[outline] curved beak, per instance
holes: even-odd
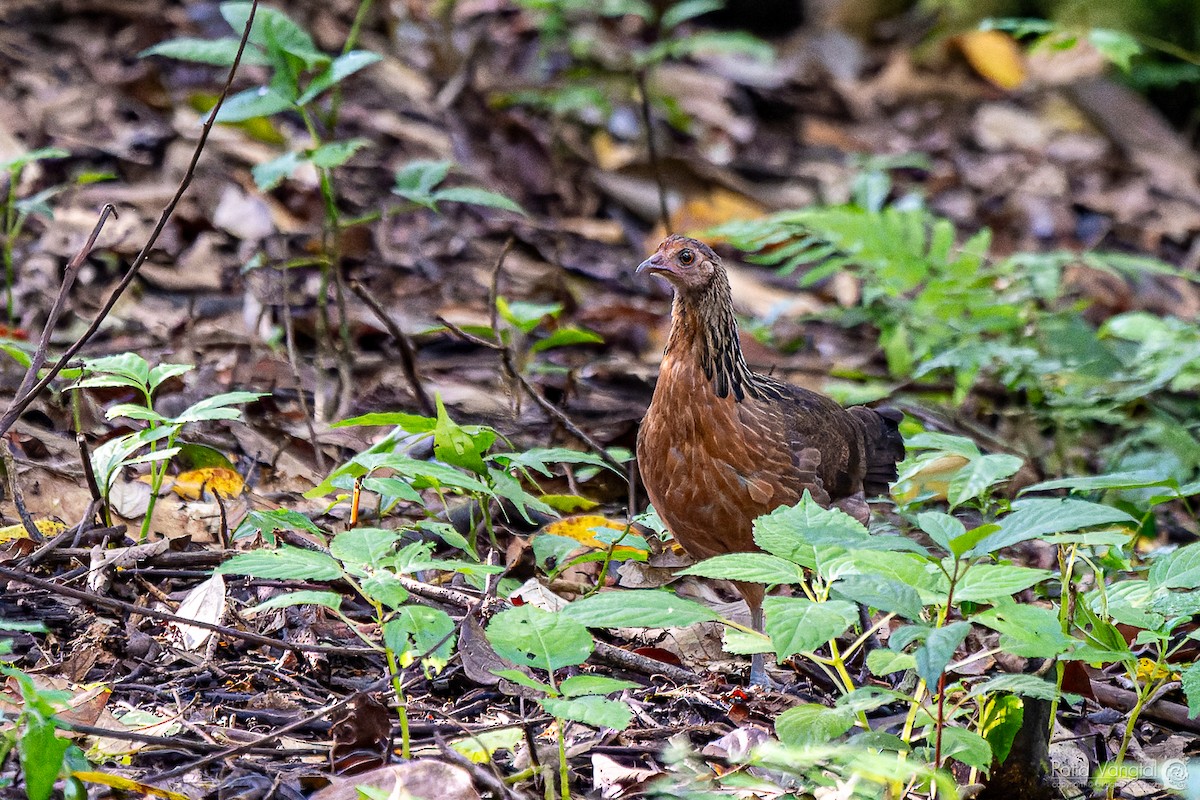
[[[651,274],[669,272],[669,268],[664,264],[664,260],[661,253],[656,253],[642,262],[636,269],[635,274],[640,274],[648,270]]]

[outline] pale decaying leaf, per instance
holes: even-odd
[[[175,612],[177,616],[211,624],[219,624],[224,616],[227,607],[226,586],[222,575],[217,573],[191,590]],[[209,630],[180,623],[170,622],[168,628],[179,636],[182,648],[195,651],[205,644],[213,632]]]
[[[530,578],[520,587],[510,595],[510,599],[518,599],[527,604],[532,605],[547,611],[556,612],[567,606],[567,601],[548,589],[535,578]]]
[[[973,69],[981,76],[1000,88],[1010,90],[1019,87],[1025,81],[1025,68],[1023,55],[1018,45],[1008,34],[995,30],[971,30],[955,38],[955,43]]]
[[[171,544],[166,538],[131,547],[107,549],[98,544],[92,548],[87,583],[90,590],[100,593],[104,592],[107,588],[112,568],[126,568],[134,566],[143,560],[166,551]]]
[[[615,800],[629,796],[638,796],[644,793],[650,780],[663,774],[663,770],[636,766],[626,766],[603,754],[592,754],[593,786],[600,791],[600,796],[606,800]]]
[[[127,519],[137,519],[145,515],[148,508],[151,495],[151,489],[147,484],[139,481],[132,481],[118,480],[113,484],[108,496],[109,503],[115,513]]]
[[[357,787],[369,787],[393,800],[480,800],[470,773],[461,767],[433,759],[421,759],[382,767],[358,775],[333,777],[329,785],[312,795],[312,800],[358,800],[362,795]]]

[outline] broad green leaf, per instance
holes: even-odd
[[[999,603],[993,608],[978,613],[972,618],[974,622],[997,631],[1002,635],[999,642],[1002,649],[1015,655],[1032,658],[1050,658],[1065,652],[1077,643],[1076,639],[1063,633],[1061,623],[1055,610],[1034,605],[1018,604],[1007,598],[1003,603]]]
[[[1195,718],[1200,714],[1200,662],[1196,662],[1181,674],[1183,691],[1187,700],[1189,720]]]
[[[632,720],[632,711],[626,703],[592,695],[570,699],[547,698],[538,700],[546,712],[556,718],[571,720],[596,727],[610,728],[616,730],[623,730],[628,727]]]
[[[321,94],[340,82],[350,75],[382,60],[381,56],[372,52],[360,50],[354,50],[337,57],[319,74],[311,81],[306,89],[297,99],[297,105],[303,107]]]
[[[267,393],[240,391],[232,391],[202,399],[185,410],[172,421],[179,423],[185,423],[216,420],[220,419],[231,420],[240,419],[241,411],[229,407],[253,402],[269,394]]]
[[[217,121],[224,123],[236,123],[260,117],[267,117],[294,108],[294,103],[290,97],[276,89],[264,86],[260,86],[241,91],[227,98],[218,112]]]
[[[277,550],[257,550],[235,555],[217,568],[216,573],[242,575],[260,578],[323,580],[334,580],[342,577],[342,570],[336,561],[327,554],[284,545]]]
[[[368,426],[396,426],[409,433],[425,433],[432,432],[436,426],[436,418],[400,412],[375,412],[354,417],[334,423],[331,427]]]
[[[289,151],[269,161],[255,165],[251,171],[256,185],[260,191],[267,192],[271,191],[292,175],[299,166],[306,160],[301,153],[294,151]]]
[[[1148,574],[1148,581],[1156,586],[1171,589],[1177,588],[1190,589],[1200,587],[1200,543],[1192,543],[1155,560]]]
[[[416,160],[406,164],[396,172],[393,192],[407,198],[411,195],[426,198],[432,194],[433,189],[447,177],[452,166],[452,161],[438,161]]]
[[[406,605],[398,610],[393,618],[383,624],[384,646],[396,653],[401,667],[410,666],[417,658],[421,658],[427,674],[439,672],[446,666],[454,650],[455,640],[454,632],[456,627],[454,621],[443,611],[419,605]]]
[[[150,366],[144,358],[134,353],[128,352],[87,360],[84,365],[85,379],[80,382],[79,386],[97,385],[106,385],[90,383],[93,377],[123,377],[129,380],[125,383],[116,383],[107,385],[126,385],[138,387],[149,387]]]
[[[878,575],[844,574],[832,585],[832,592],[839,597],[888,613],[894,613],[914,621],[920,621],[923,604],[917,591],[909,585],[896,580]]]
[[[917,673],[928,686],[932,687],[936,685],[940,677],[952,659],[958,647],[965,639],[971,628],[970,622],[958,621],[930,631],[923,645],[914,652]]]
[[[683,22],[724,7],[722,0],[682,0],[673,4],[663,12],[660,21],[661,30],[669,31]]]
[[[367,570],[379,569],[393,552],[396,544],[403,534],[399,531],[376,528],[355,528],[336,534],[330,545],[330,554],[342,562],[348,571],[357,574],[365,574]]]
[[[166,41],[141,51],[138,55],[142,58],[155,55],[187,61],[225,67],[233,66],[240,42],[240,38],[227,37],[213,40],[185,37],[181,37]],[[270,62],[258,48],[248,46],[242,54],[241,65],[265,66]]]
[[[537,340],[530,348],[531,354],[559,347],[582,344],[599,344],[604,342],[603,336],[591,331],[571,326],[567,326],[554,331],[547,337]]]
[[[763,634],[745,631],[729,627],[725,627],[722,632],[723,640],[723,650],[731,654],[746,655],[758,653],[774,653],[774,649],[769,637]]]
[[[433,195],[434,202],[456,202],[505,210],[528,216],[527,212],[518,204],[504,195],[476,187],[453,187],[436,191]]]
[[[310,35],[281,11],[272,7],[259,5],[248,42],[265,50],[277,49],[303,59],[306,67],[311,68],[326,57],[316,47]],[[251,2],[224,2],[219,6],[222,16],[240,38],[249,18]]]
[[[559,690],[565,697],[572,697],[588,695],[607,695],[622,690],[640,688],[639,684],[633,682],[597,675],[578,675],[567,678],[559,683]]]
[[[1053,573],[1047,570],[1005,565],[978,564],[971,567],[963,576],[955,588],[954,601],[968,601],[990,603],[1001,597],[1008,597],[1053,577]]]
[[[994,484],[1010,477],[1020,469],[1025,461],[1015,456],[1000,454],[988,454],[972,460],[966,465],[957,471],[950,481],[947,498],[952,508],[978,497]]]
[[[1124,490],[1163,486],[1169,486],[1172,482],[1169,477],[1165,477],[1162,471],[1157,469],[1140,469],[1089,476],[1077,476],[1042,482],[1022,489],[1021,494],[1062,489],[1068,489],[1074,492],[1081,492],[1105,490]]]
[[[28,712],[25,717],[23,728],[19,735],[18,753],[25,784],[25,794],[28,800],[49,800],[63,763],[63,756],[70,744],[68,740],[58,737],[54,721],[36,712]]]
[[[1014,740],[1022,725],[1024,718],[1024,701],[1015,695],[1001,695],[988,699],[982,706],[979,725],[979,733],[987,740],[997,763],[1003,763],[1008,756]]]
[[[1087,33],[1087,38],[1090,44],[1100,53],[1124,72],[1129,73],[1131,69],[1131,62],[1133,57],[1142,53],[1143,49],[1140,43],[1128,32],[1105,28],[1091,28]]]
[[[553,694],[554,690],[549,684],[537,680],[517,669],[496,669],[491,672],[497,676],[510,681],[524,687],[532,689],[546,695]]]
[[[343,165],[360,150],[370,145],[370,141],[362,138],[349,139],[351,140],[330,142],[316,148],[309,153],[309,160],[319,168],[333,169]]]
[[[362,480],[362,488],[378,494],[387,499],[389,503],[394,500],[402,500],[415,503],[422,503],[422,497],[407,481],[394,477],[380,478],[371,477]]]
[[[879,678],[896,672],[915,668],[915,658],[910,653],[897,652],[887,649],[880,648],[867,653],[867,666],[871,673]]]
[[[300,605],[319,605],[335,611],[339,611],[343,599],[341,595],[335,592],[312,590],[300,590],[275,596],[243,612],[249,616],[261,613],[269,610]]]
[[[854,726],[854,713],[846,708],[833,708],[813,703],[805,703],[788,709],[780,714],[775,721],[776,734],[785,745],[800,747],[816,744],[825,744],[843,735]]]
[[[966,532],[965,527],[961,521],[951,515],[934,511],[929,511],[918,514],[916,519],[918,527],[927,534],[946,552],[952,552],[951,542]]]
[[[487,626],[487,638],[497,653],[516,664],[552,672],[557,669],[583,663],[591,653],[594,645],[591,635],[583,625],[562,613],[551,613],[529,604],[499,612]]]
[[[999,693],[1006,693],[1044,700],[1055,700],[1060,694],[1054,683],[1032,674],[1013,673],[999,675],[972,686],[969,692],[970,696],[983,696]]]
[[[695,575],[709,578],[752,582],[772,585],[801,583],[804,579],[803,569],[793,562],[764,553],[733,553],[713,557],[693,565],[679,572],[680,575]]]
[[[1136,521],[1127,513],[1115,508],[1072,498],[1056,499],[1034,498],[1024,498],[1013,503],[1014,511],[999,522],[1000,530],[986,537],[973,547],[967,555],[972,556],[986,555],[1017,543],[1049,534],[1077,530],[1088,527],[1117,523],[1135,525]]]
[[[147,382],[152,392],[169,379],[182,375],[194,369],[193,365],[185,364],[160,364],[150,369],[147,375]]]
[[[134,403],[121,403],[106,409],[106,418],[112,420],[123,417],[137,420],[157,422],[165,422],[169,420],[151,408]]]
[[[436,393],[437,422],[434,429],[435,455],[439,460],[449,464],[467,469],[478,475],[485,475],[489,471],[483,460],[482,456],[495,440],[495,433],[488,429],[478,431],[473,434],[450,419],[440,395]]]
[[[234,532],[233,539],[243,538],[257,533],[268,536],[280,530],[302,530],[315,535],[321,535],[321,529],[306,516],[295,511],[287,509],[278,509],[266,511],[251,511]]]
[[[524,333],[530,333],[540,325],[546,319],[556,319],[563,310],[563,305],[559,303],[538,303],[527,301],[510,301],[501,295],[497,300],[497,311],[501,318]]]
[[[380,570],[362,580],[359,586],[366,597],[394,610],[399,608],[407,601],[409,594],[396,575],[385,570]]]
[[[942,756],[948,758],[952,758],[968,766],[981,770],[989,770],[992,762],[992,753],[991,746],[985,738],[974,732],[948,724],[942,731]]]
[[[840,635],[858,620],[857,606],[849,602],[833,600],[822,603],[814,602],[804,598],[767,597],[763,603],[766,633],[771,637],[779,661],[797,653],[812,652]]]
[[[42,160],[66,158],[71,155],[69,151],[61,148],[48,147],[40,148],[25,152],[0,162],[0,171],[11,172],[18,172],[28,165]]]
[[[721,618],[715,611],[694,601],[681,598],[669,591],[642,590],[618,590],[598,593],[572,602],[560,613],[582,624],[594,628],[640,627],[647,628],[661,628],[684,627],[700,622],[717,621]]]

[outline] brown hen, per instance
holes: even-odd
[[[636,441],[639,469],[651,502],[677,541],[695,559],[758,549],[752,536],[752,521],[776,508],[797,503],[807,490],[821,506],[836,506],[865,524],[871,513],[865,497],[886,493],[905,451],[897,426],[902,416],[894,410],[876,410],[860,406],[845,409],[826,396],[751,371],[742,354],[727,275],[719,257],[705,243],[673,234],[636,271],[664,276],[675,288],[672,324],[653,397]],[[737,584],[749,607],[755,629],[762,631],[763,585],[750,583]],[[752,661],[751,682],[760,685],[767,683],[761,654]]]

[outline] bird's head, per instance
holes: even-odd
[[[647,272],[665,277],[680,293],[690,294],[707,288],[723,270],[719,256],[707,245],[697,240],[679,235],[670,235],[662,242],[656,252],[638,266],[636,273]]]

